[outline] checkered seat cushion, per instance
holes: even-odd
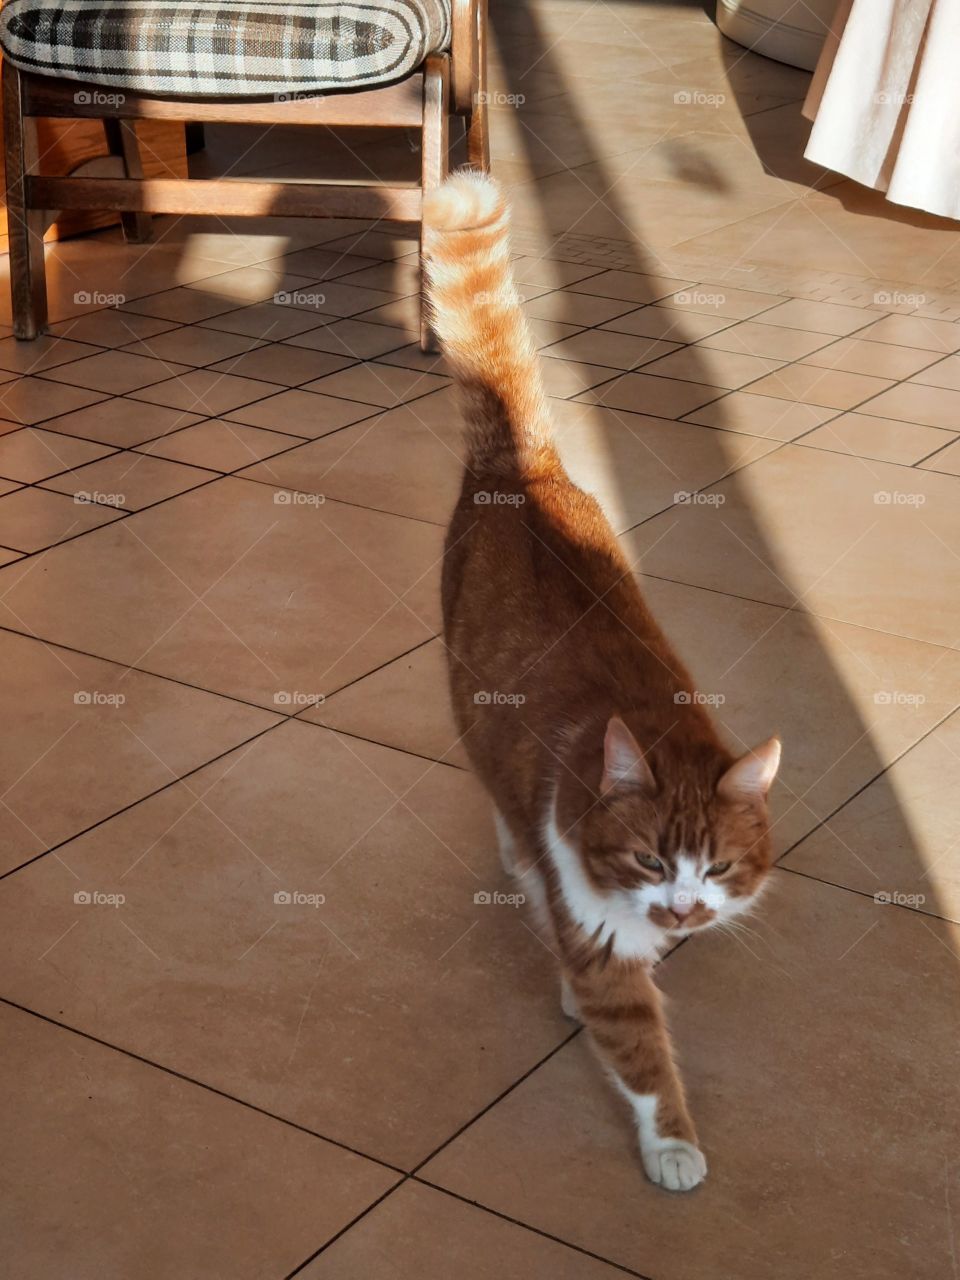
[[[343,0],[6,0],[0,12],[0,44],[6,57],[23,70],[105,86],[167,96],[201,97],[262,96],[368,87],[402,78],[414,71],[429,53],[449,47],[452,0],[372,0],[366,3],[348,3]]]

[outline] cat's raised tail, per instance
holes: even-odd
[[[537,354],[511,271],[508,206],[500,187],[488,175],[462,170],[426,195],[423,209],[428,293],[436,335],[459,387],[468,439],[467,470],[526,479],[556,466]]]

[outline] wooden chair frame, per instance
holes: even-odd
[[[334,92],[284,101],[257,99],[172,98],[121,91],[22,71],[6,60],[3,64],[3,99],[10,268],[15,337],[30,341],[47,328],[43,234],[56,212],[67,210],[119,211],[125,235],[130,241],[148,238],[150,214],[264,215],[372,219],[420,223],[423,192],[441,183],[448,170],[448,126],[451,113],[464,117],[469,163],[486,171],[489,165],[486,107],[486,0],[454,0],[451,53],[430,54],[417,72],[400,82],[367,90]],[[421,186],[353,185],[221,179],[143,178],[133,121],[137,119],[280,125],[415,127],[421,131]],[[40,173],[35,120],[42,118],[102,118],[110,152],[123,160],[124,178],[44,176]],[[421,304],[421,348],[432,348],[425,309]]]

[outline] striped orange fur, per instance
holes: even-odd
[[[724,745],[686,670],[649,611],[622,550],[598,503],[569,480],[554,446],[538,359],[511,274],[507,206],[497,184],[480,174],[460,173],[428,196],[424,204],[429,289],[436,331],[460,390],[466,437],[466,463],[461,491],[448,531],[443,570],[444,623],[454,711],[474,768],[494,802],[503,859],[539,912],[561,965],[564,1007],[584,1021],[602,1063],[633,1110],[644,1168],[652,1180],[677,1191],[695,1186],[707,1172],[672,1055],[651,967],[666,949],[690,934],[734,917],[754,904],[772,861],[766,795],[779,763],[780,745],[774,738],[738,759]]]

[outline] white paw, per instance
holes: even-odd
[[[671,1191],[687,1191],[698,1185],[706,1177],[707,1167],[703,1153],[694,1145],[678,1139],[665,1139],[655,1145],[645,1148],[641,1151],[645,1172],[651,1181]]]

